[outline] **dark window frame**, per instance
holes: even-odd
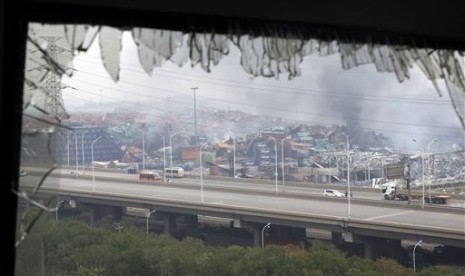
[[[0,196],[0,208],[2,212],[2,221],[4,225],[0,228],[0,242],[2,250],[2,255],[0,268],[5,275],[14,275],[17,208],[18,198],[10,191],[17,188],[18,178],[22,120],[21,116],[24,62],[27,27],[28,22],[37,22],[79,24],[109,25],[117,27],[135,26],[188,31],[209,32],[213,30],[218,33],[229,32],[231,20],[238,30],[249,33],[256,34],[263,30],[263,26],[282,26],[284,31],[291,27],[306,30],[307,34],[326,39],[340,37],[341,33],[351,35],[351,40],[356,39],[363,43],[369,37],[371,42],[388,42],[410,45],[428,45],[437,48],[444,48],[465,49],[465,43],[463,39],[412,34],[383,31],[375,27],[358,28],[304,23],[276,22],[265,20],[245,18],[228,18],[217,16],[206,16],[184,13],[177,13],[135,10],[129,10],[115,6],[111,8],[104,7],[111,1],[99,1],[101,6],[95,7],[63,2],[59,4],[45,1],[23,0],[19,1],[7,0],[0,3],[0,39],[2,46],[0,53],[0,83],[1,87],[0,110],[0,131],[3,143],[3,156],[7,163],[1,167],[2,182]],[[438,16],[453,16],[461,11],[456,11],[452,14],[438,14]]]

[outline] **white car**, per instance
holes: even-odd
[[[341,197],[345,197],[345,194],[337,190],[329,189],[325,189],[324,191],[324,195],[326,196]]]

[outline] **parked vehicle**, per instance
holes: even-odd
[[[345,194],[337,190],[331,189],[326,189],[324,190],[324,194],[325,196],[340,197],[344,197],[345,195]]]
[[[173,178],[179,178],[184,177],[184,169],[180,167],[168,167],[170,168],[165,168],[165,170],[164,172],[166,177]]]
[[[262,142],[258,143],[256,145],[257,148],[262,148],[266,147],[266,144]]]
[[[259,166],[263,166],[261,167],[266,166],[270,166],[272,163],[271,162],[267,160],[268,161],[261,161],[259,162]]]
[[[397,184],[388,184],[390,183],[382,185],[381,191],[385,200],[398,200],[405,201],[409,199],[409,195],[407,191],[403,191],[399,189]],[[432,195],[430,199],[429,194],[424,196],[425,203],[442,204],[446,204],[451,197],[447,195]],[[415,200],[421,200],[424,195],[416,193],[410,193],[410,199]]]
[[[132,166],[133,167],[129,167],[127,170],[127,173],[130,174],[136,174],[137,172],[137,168]]]
[[[161,177],[160,176],[157,172],[150,170],[142,170],[139,175],[139,180],[143,180],[150,181],[159,182],[161,181]]]
[[[254,178],[254,176],[249,174],[249,172],[248,168],[241,168],[236,170],[236,174],[235,177],[238,178]]]
[[[247,167],[255,165],[253,164],[255,163],[251,160],[243,160],[242,162],[241,160],[241,166],[243,167]]]

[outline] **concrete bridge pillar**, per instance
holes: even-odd
[[[84,211],[85,214],[88,221],[92,224],[103,219],[108,219],[112,221],[121,221],[123,216],[124,208],[120,206],[110,206],[98,204],[90,203],[85,203],[76,201],[76,207]]]
[[[262,233],[263,228],[266,224],[248,222],[240,221],[238,220],[234,222],[234,227],[241,226],[238,228],[244,228],[251,229],[253,233],[253,238],[255,248],[256,247],[262,247]],[[265,244],[267,243],[266,241],[265,234],[266,232],[263,233],[264,234]]]
[[[340,232],[331,232],[331,238],[332,244],[337,245],[335,246],[339,246],[344,242],[342,233]]]
[[[194,237],[198,235],[198,216],[196,215],[185,215],[184,218],[184,220],[186,224],[186,234],[190,236],[194,236]]]
[[[264,228],[267,223],[260,223],[244,221],[236,219],[231,222],[231,227],[247,228],[252,230],[254,239],[254,245],[257,247],[262,247],[262,238],[265,245],[270,243],[283,245],[288,244],[292,244],[299,245],[305,249],[308,245],[307,241],[306,228],[300,227],[295,227],[279,225],[274,224],[271,222],[270,228]]]
[[[253,233],[254,242],[254,246],[257,247],[261,247],[262,245],[262,233],[263,227],[267,224],[243,221],[239,219],[235,219],[231,222],[230,226],[236,228],[244,228],[251,229]],[[266,240],[265,243],[266,245]]]
[[[92,204],[94,222],[99,221],[103,219],[107,219],[111,221],[117,221],[117,222],[121,221],[123,213],[123,208],[118,206],[108,206],[102,205]]]
[[[394,259],[399,262],[402,260],[402,241],[398,239],[387,239],[389,240],[385,240],[385,242],[387,249],[387,253],[389,257],[389,258]]]
[[[357,236],[357,241],[364,243],[365,254],[365,258],[373,260],[383,257],[390,258],[395,260],[400,261],[402,251],[401,240],[397,239],[389,239],[377,237],[361,236]]]
[[[287,244],[300,244],[301,241],[306,240],[306,229],[304,228],[287,226],[277,225],[272,225],[269,230],[270,235],[269,238],[270,241],[276,244],[280,244],[284,245]]]
[[[253,231],[254,237],[254,246],[257,247],[262,247],[262,240],[261,242],[262,237],[261,233],[262,229],[263,226],[257,224],[252,227],[251,227]],[[265,243],[266,245],[266,242]]]
[[[162,215],[164,226],[164,231],[163,229],[164,234],[168,234],[172,236],[175,236],[176,232],[176,223],[177,217],[175,214],[169,213],[163,213]]]
[[[82,211],[84,218],[88,223],[93,224],[101,219],[103,215],[103,209],[101,205],[93,204],[89,203],[85,203],[77,201],[76,206]]]
[[[104,206],[100,205],[92,204],[85,204],[88,206],[92,223],[95,223],[99,221],[103,218],[104,210]]]
[[[109,218],[115,221],[121,221],[123,216],[124,210],[124,208],[120,206],[106,206],[108,207],[104,209],[104,216]]]
[[[377,259],[375,257],[374,247],[376,246],[376,240],[377,239],[373,238],[366,237],[364,240],[364,246],[365,258],[368,259],[373,260]]]

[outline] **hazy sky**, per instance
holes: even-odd
[[[104,69],[100,57],[98,38],[87,53],[82,53],[73,60],[77,71],[72,78],[64,77],[63,82],[78,90],[64,89],[63,95],[66,108],[71,112],[89,102],[102,102],[127,101],[140,102],[141,107],[169,112],[173,105],[192,109],[193,97],[192,87],[198,87],[196,94],[198,108],[204,107],[217,107],[273,117],[281,117],[293,119],[309,124],[341,124],[349,121],[349,125],[360,128],[365,131],[372,130],[383,133],[393,138],[397,146],[412,150],[421,148],[435,137],[440,141],[435,145],[450,149],[452,142],[462,141],[462,130],[446,92],[441,99],[431,83],[416,66],[410,70],[410,79],[400,84],[393,73],[377,73],[373,64],[364,65],[350,70],[342,70],[339,54],[321,57],[316,54],[306,57],[301,65],[302,75],[289,81],[286,74],[281,75],[279,79],[258,77],[253,79],[240,67],[240,52],[231,44],[230,51],[210,73],[205,72],[198,65],[193,68],[189,62],[181,68],[169,62],[158,68],[149,76],[140,66],[136,47],[129,32],[124,34],[121,62],[120,80],[115,84]],[[418,139],[420,143],[412,143],[412,138]]]

